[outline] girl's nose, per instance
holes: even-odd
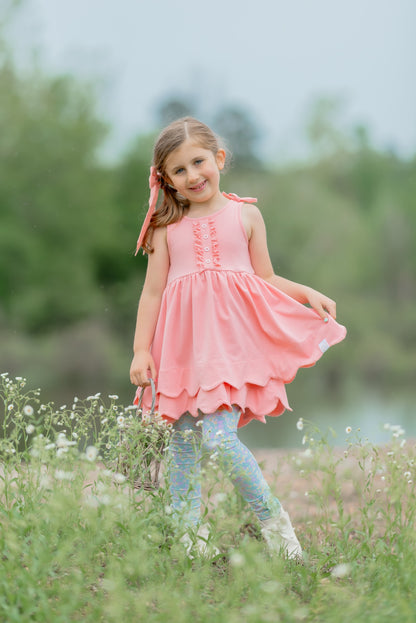
[[[193,168],[192,168],[188,170],[188,183],[191,185],[197,182],[199,178],[198,172]]]

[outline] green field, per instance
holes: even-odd
[[[138,424],[133,412],[120,406],[116,397],[93,396],[66,406],[42,405],[38,391],[26,390],[26,380],[1,375],[1,400],[4,406],[0,444],[1,468],[0,544],[2,561],[0,568],[0,620],[9,623],[91,621],[253,622],[303,621],[314,622],[414,622],[416,613],[414,589],[416,543],[413,523],[416,507],[414,492],[415,448],[398,426],[385,431],[392,438],[386,445],[378,447],[358,439],[359,431],[346,431],[347,441],[343,449],[329,447],[325,436],[306,421],[298,421],[301,451],[281,453],[278,469],[268,476],[290,506],[291,516],[306,555],[303,564],[268,555],[253,516],[225,479],[216,463],[206,465],[204,521],[211,526],[212,541],[221,551],[213,559],[187,558],[173,525],[169,501],[162,477],[160,487],[149,491],[134,488],[125,474],[144,480],[146,466],[137,460],[139,443],[159,457],[161,435],[166,443],[169,431],[163,424]]]

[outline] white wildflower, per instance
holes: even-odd
[[[24,415],[29,416],[33,415],[33,413],[34,411],[32,406],[30,405],[26,405],[23,409],[23,411]]]
[[[231,553],[230,558],[230,563],[233,567],[237,568],[241,567],[245,565],[245,557],[239,552],[235,551]]]
[[[113,478],[114,480],[117,484],[121,484],[125,482],[126,480],[126,478],[124,474],[118,472],[114,474]]]
[[[73,472],[66,471],[57,469],[55,472],[55,478],[58,480],[67,480],[72,481],[75,477],[75,473]]]
[[[74,432],[72,432],[72,436],[74,439],[78,439],[79,435],[78,437],[78,432],[77,434],[74,430]]]
[[[58,447],[56,454],[57,458],[61,458],[63,456],[68,452],[68,448],[66,447],[60,447],[59,449]]]
[[[89,446],[86,448],[86,452],[85,455],[87,460],[91,462],[95,461],[98,455],[98,449],[94,446]]]
[[[29,424],[26,428],[26,432],[29,436],[30,435],[35,431],[35,428],[33,424]]]
[[[352,428],[349,426],[347,426],[345,430],[347,434],[350,434],[352,432]]]
[[[120,415],[117,418],[117,423],[120,428],[124,427],[125,424],[125,420],[124,416]]]
[[[51,442],[45,445],[45,450],[49,450],[55,448],[55,443]]]
[[[109,395],[108,397],[113,400],[118,400],[119,398],[119,396],[114,394],[113,395]]]
[[[108,418],[105,418],[101,420],[101,425],[105,425],[108,421]]]
[[[203,425],[203,420],[198,420],[200,421],[196,422],[196,426],[198,427],[202,427]]]
[[[299,420],[297,422],[296,426],[299,431],[303,430],[304,426],[303,418],[299,418]]]
[[[302,439],[302,445],[305,445],[308,439],[307,435],[304,435]]]
[[[59,433],[58,436],[56,444],[57,448],[69,448],[67,447],[72,446],[76,445],[76,441],[69,441],[66,437],[65,433]]]
[[[331,571],[332,578],[333,577],[338,578],[342,578],[350,575],[351,569],[351,565],[348,563],[343,563],[336,565]]]
[[[9,404],[8,407],[8,411],[12,411],[14,409],[14,405],[13,404]]]

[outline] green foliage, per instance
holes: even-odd
[[[100,378],[123,384],[120,365],[127,369],[136,308],[147,260],[143,256],[133,257],[137,236],[147,207],[149,167],[155,133],[133,138],[129,148],[120,162],[111,166],[102,164],[99,154],[108,129],[97,116],[93,89],[68,76],[46,77],[36,67],[26,73],[17,71],[5,50],[0,69],[0,159],[0,327],[2,343],[0,366],[27,374],[58,394],[78,392]],[[308,129],[315,156],[311,162],[255,171],[240,159],[240,149],[235,142],[235,166],[222,181],[223,190],[257,196],[267,225],[270,252],[276,272],[319,289],[338,301],[339,320],[348,327],[348,339],[319,364],[324,386],[342,390],[356,377],[376,388],[412,388],[416,351],[413,311],[416,292],[416,159],[406,161],[374,149],[364,126],[348,132],[339,128],[339,103],[322,99],[311,112]],[[242,149],[252,158],[259,133],[247,113],[235,109],[219,111],[218,122],[246,142]],[[119,392],[126,396],[129,388],[127,380]],[[322,392],[322,387],[307,387],[313,393]]]
[[[218,556],[188,558],[172,516],[165,479],[157,490],[134,490],[121,474],[108,467],[120,448],[117,434],[134,413],[121,407],[116,396],[103,400],[98,394],[62,407],[42,403],[39,391],[27,390],[25,379],[0,376],[0,400],[6,416],[1,427],[0,442],[0,619],[9,622],[125,621],[174,622],[236,622],[303,621],[325,623],[399,621],[405,623],[414,621],[415,522],[415,447],[407,442],[400,426],[388,427],[389,444],[378,447],[359,439],[357,431],[347,430],[347,446],[343,453],[330,448],[325,437],[310,421],[297,421],[305,444],[302,452],[282,457],[279,465],[284,477],[275,474],[279,497],[297,508],[291,515],[304,551],[304,564],[268,555],[252,516],[220,471],[208,463],[204,469],[205,519],[209,523],[214,544],[221,550]]]

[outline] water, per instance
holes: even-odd
[[[400,425],[405,431],[405,439],[416,438],[416,401],[410,396],[405,398],[399,397],[389,400],[369,395],[340,406],[325,405],[312,411],[305,408],[297,408],[295,412],[286,412],[278,418],[267,418],[267,425],[257,422],[253,422],[239,430],[239,438],[251,448],[301,448],[304,431],[297,430],[296,423],[301,417],[314,423],[320,430],[322,434],[327,434],[328,442],[334,446],[346,446],[348,436],[352,441],[358,437],[362,440],[368,439],[371,443],[378,444],[387,443],[391,438],[391,432],[384,428],[384,424]],[[346,427],[352,427],[352,432],[349,436],[346,432]],[[335,437],[328,430],[333,429]]]

